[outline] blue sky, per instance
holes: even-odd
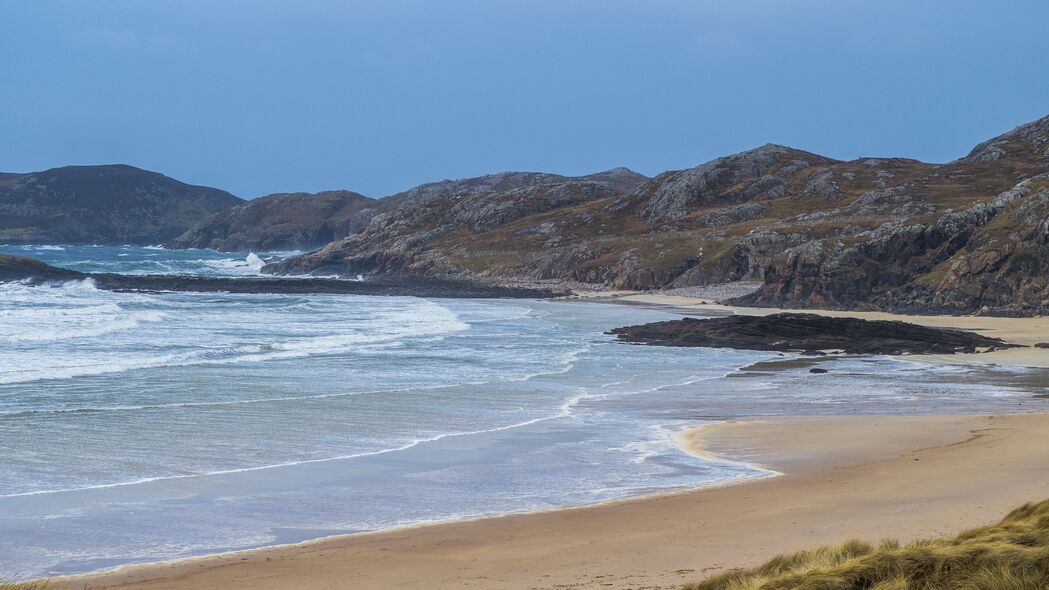
[[[773,141],[839,158],[898,155],[939,162],[961,157],[973,144],[1049,112],[1049,52],[1044,44],[1049,2],[737,0],[326,1],[0,0],[0,171],[29,171],[69,164],[128,163],[249,198],[272,192],[345,188],[380,197],[422,182],[509,170],[537,170],[580,175],[621,165],[652,175]]]

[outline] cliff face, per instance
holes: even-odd
[[[223,251],[262,251],[306,249],[316,248],[356,232],[365,227],[379,210],[378,201],[350,191],[330,191],[313,194],[303,193],[285,193],[266,196],[248,201],[209,217],[167,244],[173,248],[210,248]]]
[[[978,145],[966,158],[940,165],[899,158],[863,158],[845,162],[774,144],[648,179],[622,169],[575,179],[540,173],[511,173],[424,185],[380,201],[383,210],[358,231],[315,252],[267,267],[268,272],[335,272],[373,274],[462,275],[485,279],[560,279],[633,289],[681,287],[745,280],[761,281],[761,289],[737,302],[770,306],[1016,314],[1049,313],[1049,225],[1049,116]]]
[[[243,202],[229,193],[212,188],[188,185],[157,173],[123,165],[105,166],[73,166],[26,174],[0,174],[0,243],[158,244],[173,238],[210,215]]]

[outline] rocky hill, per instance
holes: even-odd
[[[302,193],[285,193],[269,195],[248,201],[209,217],[166,245],[173,248],[210,248],[223,251],[261,251],[311,249],[319,247],[363,229],[379,209],[376,200],[348,191],[328,191],[314,194]]]
[[[316,252],[266,267],[271,272],[409,273],[462,276],[490,280],[553,279],[632,289],[676,288],[746,280],[760,281],[761,288],[738,302],[757,305],[1026,315],[1049,312],[1049,121],[1048,116],[976,146],[968,156],[945,164],[930,164],[903,158],[864,158],[842,161],[782,146],[769,145],[649,179],[621,169],[587,177],[569,178],[537,173],[512,173],[425,185],[390,198],[388,209],[372,218],[365,228]]]
[[[226,192],[212,188],[189,185],[156,173],[124,165],[72,166],[25,174],[0,173],[0,243],[151,244],[157,244],[174,238],[210,215],[242,203],[240,199]]]
[[[314,253],[269,266],[271,272],[338,272],[349,274],[416,273],[438,275],[502,272],[511,277],[515,271],[489,268],[485,253],[470,243],[472,237],[502,235],[507,227],[519,228],[511,238],[518,246],[528,248],[532,238],[541,237],[550,230],[551,226],[521,227],[520,221],[551,213],[560,213],[595,202],[618,197],[640,186],[648,178],[626,169],[620,168],[588,176],[568,177],[553,174],[526,172],[507,172],[475,178],[428,183],[381,200],[383,211],[373,217],[365,228]],[[473,259],[473,264],[464,264],[464,258]],[[516,249],[508,255],[517,256]]]

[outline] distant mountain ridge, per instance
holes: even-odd
[[[24,174],[0,173],[0,243],[143,244],[157,244],[173,238],[208,216],[243,202],[229,193],[213,188],[189,185],[157,173],[125,165],[103,165],[99,166],[71,166]]]

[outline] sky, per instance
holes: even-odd
[[[651,176],[772,142],[843,159],[865,156],[904,156],[940,163],[963,156],[976,143],[1049,113],[1049,55],[1044,34],[1049,15],[1049,1],[843,0],[295,0],[0,0],[0,171],[25,172],[72,164],[125,163],[161,172],[185,182],[222,188],[246,199],[276,192],[348,189],[379,198],[424,182],[511,170],[544,171],[576,176],[623,165]]]

